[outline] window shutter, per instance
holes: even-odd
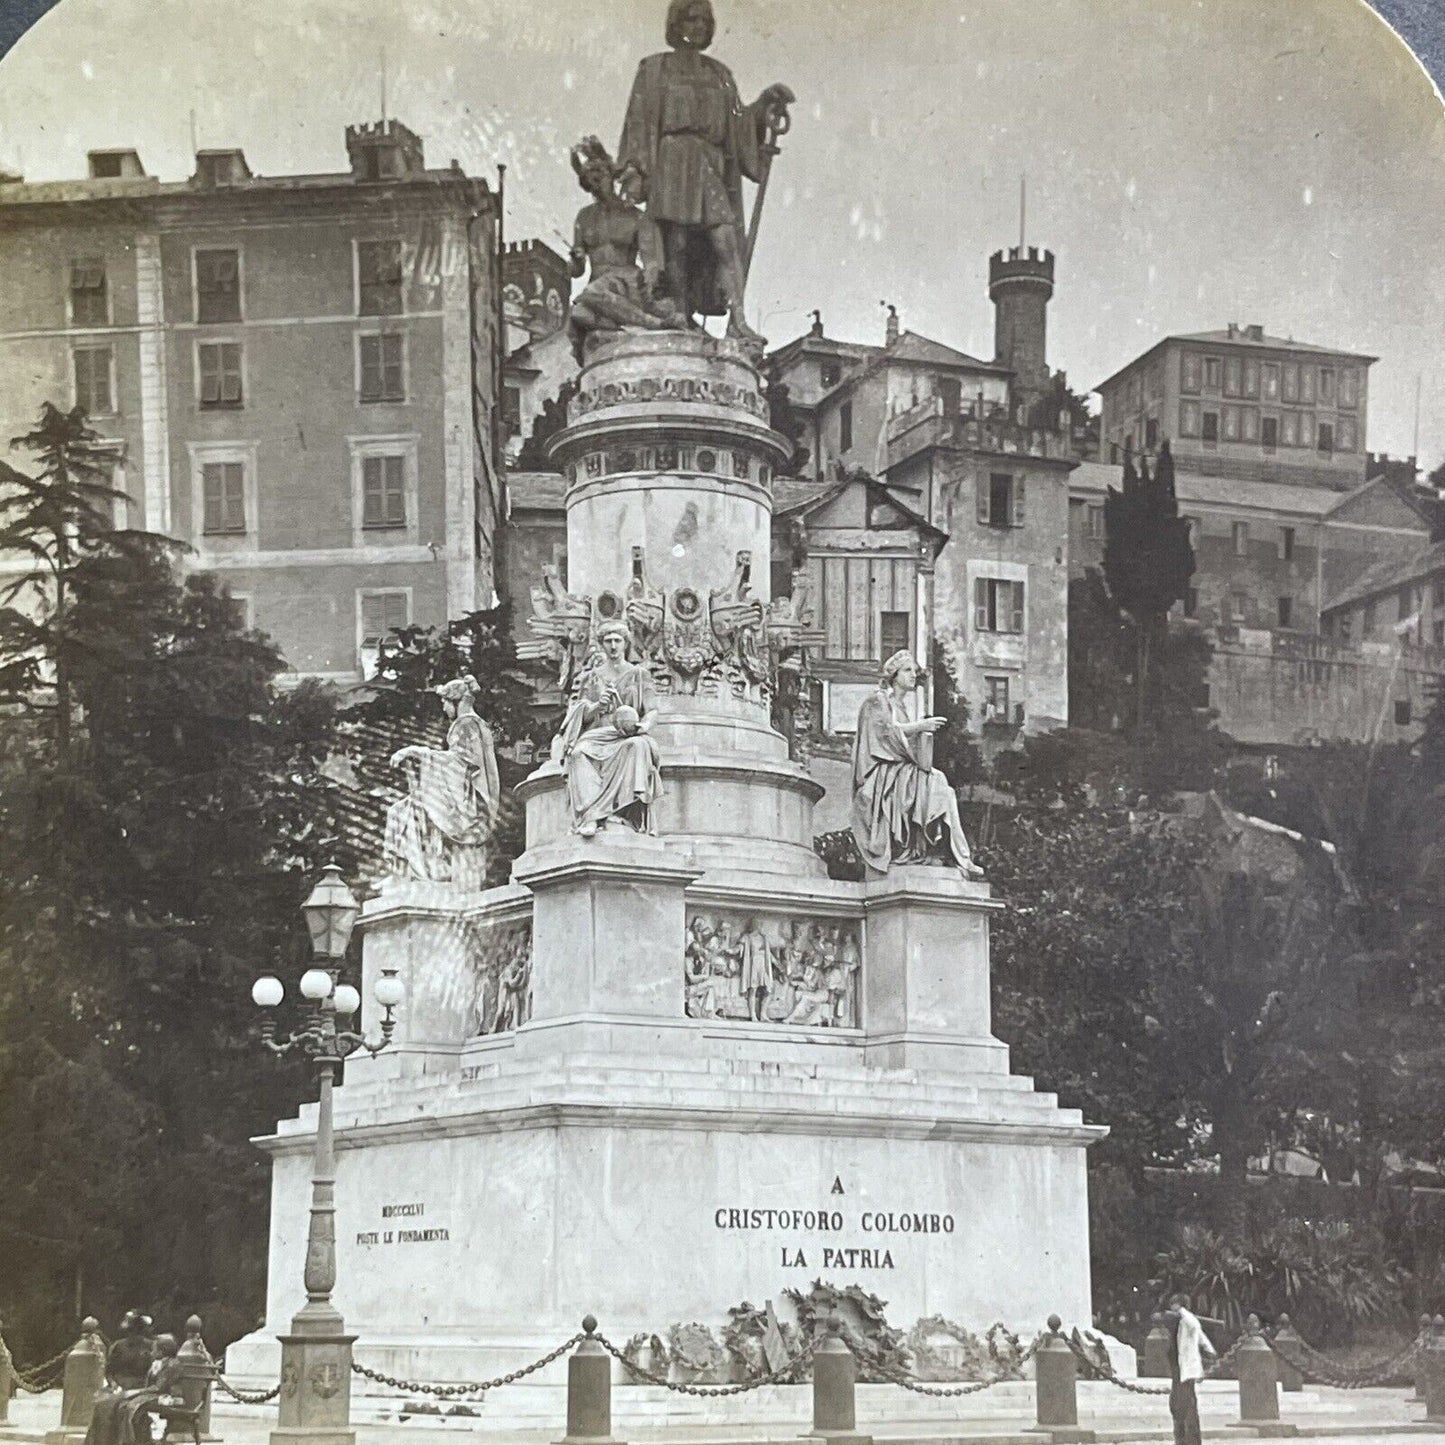
[[[975,630],[980,631],[989,631],[988,616],[988,580],[983,578],[975,578]]]
[[[200,398],[203,403],[215,403],[220,400],[221,390],[218,360],[218,348],[211,346],[201,346],[200,351]]]
[[[390,400],[401,400],[403,396],[402,340],[400,335],[388,335],[380,338],[383,371],[382,382],[383,395]]]
[[[1022,582],[1017,581],[1010,584],[1011,592],[1011,631],[1020,634],[1023,630],[1024,587]]]
[[[221,348],[222,371],[221,382],[221,401],[239,403],[242,399],[241,376],[241,355],[239,345],[227,344]]]
[[[987,473],[979,472],[976,476],[976,487],[977,519],[980,525],[988,525],[990,520],[990,491],[991,479]]]
[[[203,530],[212,531],[219,529],[222,510],[222,475],[220,466],[208,464],[203,468]]]
[[[381,354],[381,338],[373,336],[361,337],[361,397],[366,400],[379,399],[383,392]]]
[[[1024,526],[1025,514],[1025,479],[1022,475],[1014,477],[1012,485],[1012,525],[1016,527]]]

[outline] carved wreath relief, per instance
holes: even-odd
[[[689,910],[685,956],[686,1014],[693,1018],[778,1023],[821,1028],[854,1028],[859,1024],[858,1003],[862,962],[861,931],[857,921],[767,916],[720,910]]]
[[[477,979],[477,1035],[488,1035],[514,1030],[529,1020],[532,1006],[532,927],[530,919],[488,929],[480,935],[475,948]]]

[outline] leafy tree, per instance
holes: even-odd
[[[1125,453],[1121,489],[1109,488],[1104,507],[1106,536],[1103,569],[1111,596],[1135,623],[1137,654],[1135,724],[1140,729],[1157,720],[1160,709],[1157,664],[1167,633],[1169,609],[1185,597],[1195,564],[1187,521],[1179,515],[1172,456],[1167,439],[1160,448],[1152,477],[1142,456],[1136,469],[1132,454]]]
[[[267,1168],[246,1140],[294,1108],[296,1071],[272,1069],[249,1042],[251,978],[306,951],[297,911],[312,872],[332,851],[326,788],[315,769],[330,742],[331,702],[322,688],[275,691],[283,660],[266,638],[242,630],[238,609],[208,576],[179,576],[166,539],[109,527],[111,492],[97,477],[108,460],[80,415],[49,408],[21,443],[38,457],[38,476],[12,475],[3,500],[3,543],[31,559],[0,614],[0,1158],[28,1161],[0,1201],[0,1235],[49,1238],[85,1289],[84,1308],[108,1313],[136,1301],[180,1312],[204,1304],[221,1329],[249,1327],[263,1296]],[[12,1253],[21,1294],[38,1302],[56,1264]],[[73,1329],[64,1298],[49,1297],[48,1343],[57,1347]]]

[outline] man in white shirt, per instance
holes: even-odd
[[[1173,1424],[1175,1445],[1201,1445],[1201,1433],[1196,1390],[1196,1383],[1204,1378],[1206,1357],[1213,1359],[1216,1353],[1199,1320],[1189,1309],[1189,1296],[1178,1292],[1170,1298],[1166,1321],[1170,1337],[1169,1357],[1171,1372],[1170,1408]]]

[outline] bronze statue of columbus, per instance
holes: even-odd
[[[787,107],[795,98],[786,85],[770,85],[751,105],[743,106],[731,71],[704,53],[714,36],[715,20],[710,0],[670,0],[665,29],[670,50],[643,59],[636,74],[618,150],[622,196],[646,204],[648,217],[662,234],[666,289],[688,315],[727,315],[729,337],[760,342],[743,317],[743,297],[751,239],[744,224],[742,180],[748,177],[764,188],[776,138],[787,129]]]

